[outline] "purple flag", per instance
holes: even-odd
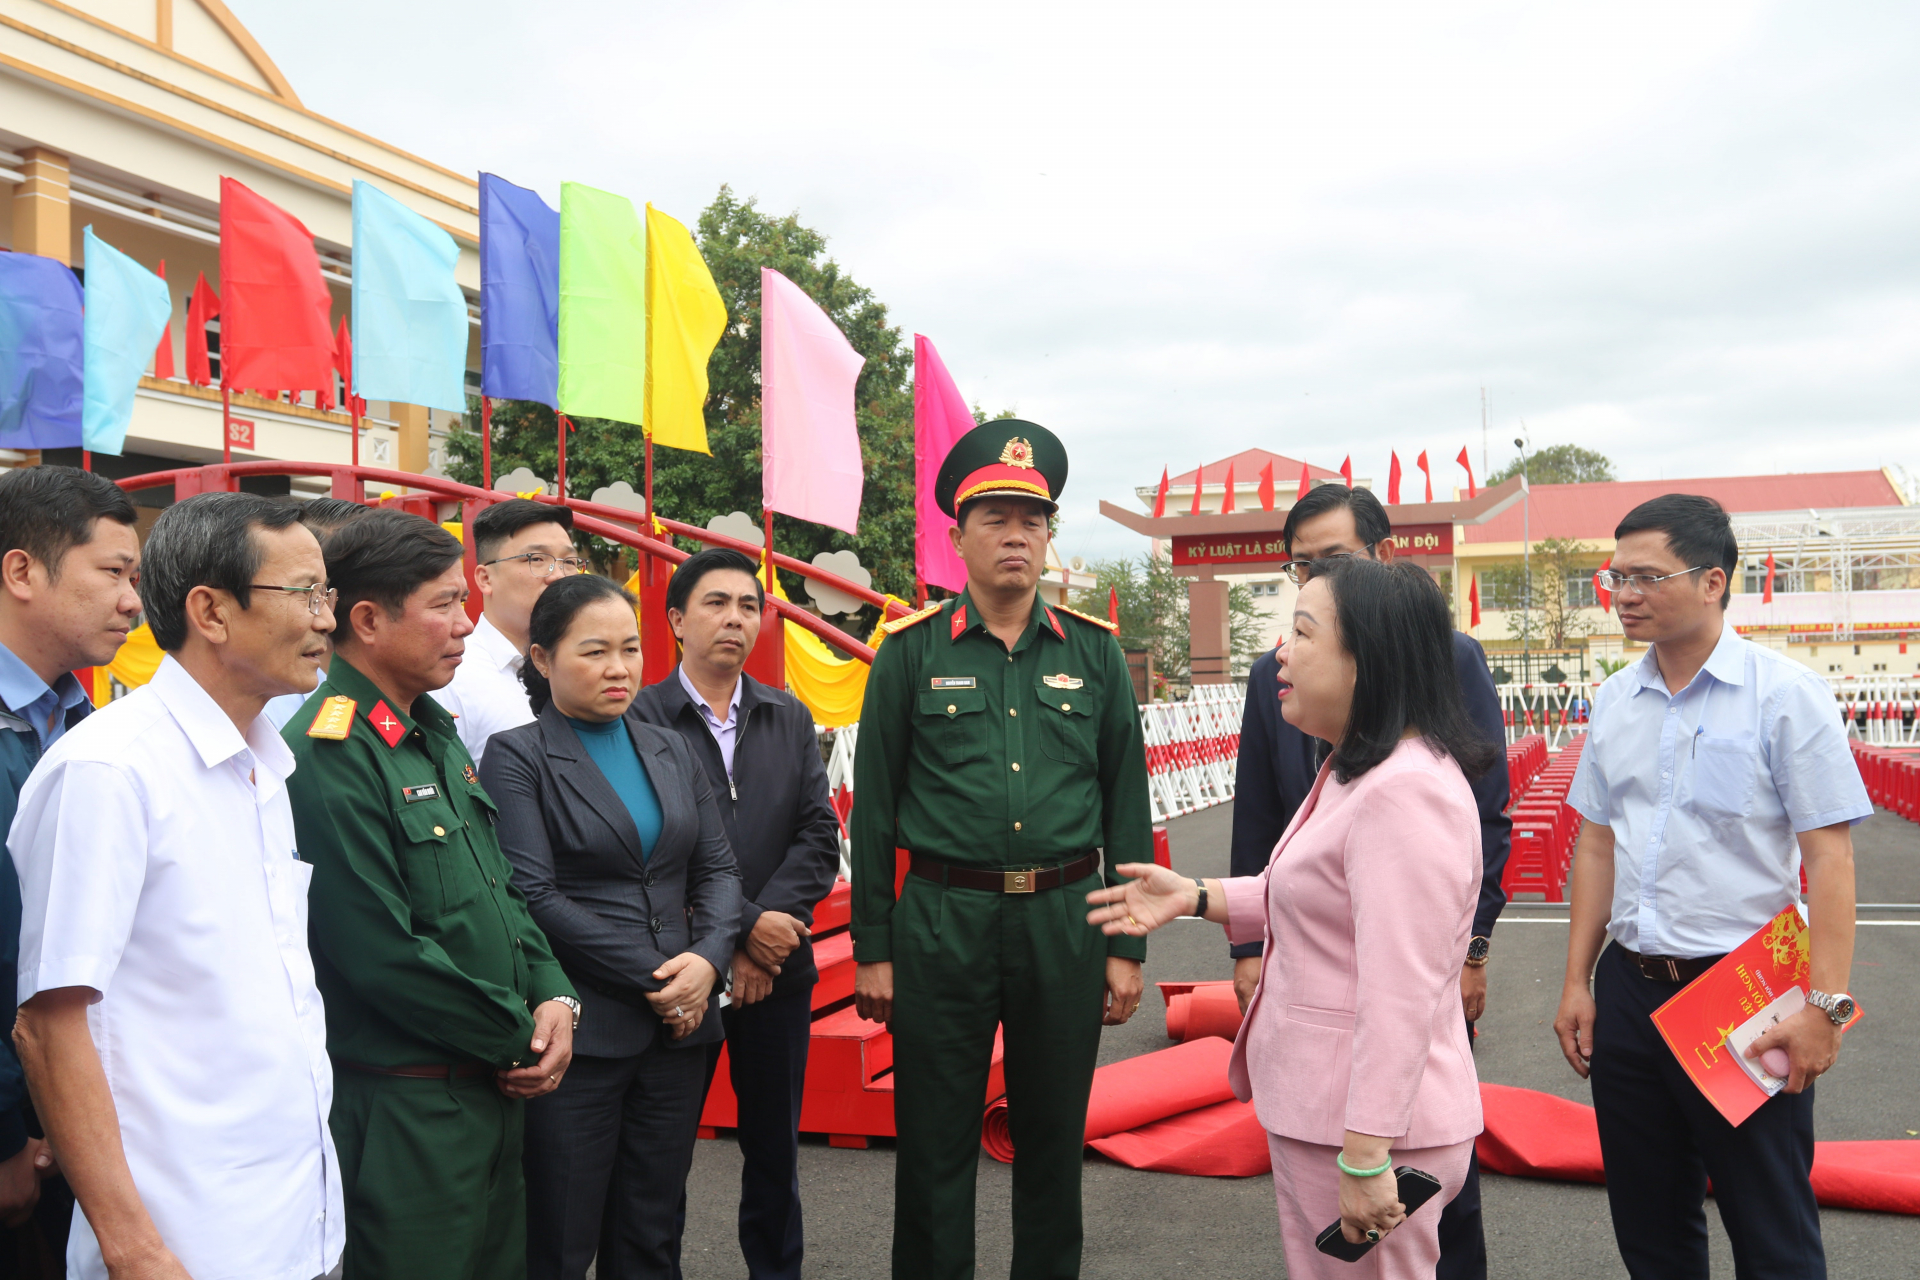
[[[855,534],[863,485],[863,467],[855,417],[855,386],[864,361],[828,316],[806,293],[777,271],[762,268],[763,503],[769,509]]]
[[[947,531],[956,523],[941,511],[934,496],[940,466],[954,444],[977,424],[932,343],[923,335],[916,334],[914,387],[916,488],[916,574],[924,584],[959,591],[967,586],[966,566],[953,548]]]
[[[482,349],[482,391],[486,396],[535,401],[556,407],[558,396],[558,313],[560,215],[534,193],[488,173],[480,174],[480,202]]]
[[[69,267],[51,258],[26,253],[0,252],[0,447],[19,449],[76,447],[82,444],[83,372],[83,289]]]

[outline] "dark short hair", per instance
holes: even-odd
[[[463,545],[437,524],[421,516],[391,508],[374,509],[335,532],[324,545],[329,585],[339,591],[335,614],[344,621],[357,603],[367,599],[380,605],[395,619],[403,613],[407,599],[423,584],[437,578],[463,557]]]
[[[45,465],[17,468],[0,473],[0,554],[18,548],[46,567],[50,582],[57,579],[67,552],[92,540],[98,519],[110,519],[129,527],[136,523],[136,512],[127,495],[114,483],[93,473],[66,466]]]
[[[332,534],[349,523],[367,514],[373,509],[361,503],[327,496],[308,500],[300,505],[300,520],[323,542]]]
[[[676,568],[667,585],[666,598],[667,608],[685,613],[689,602],[700,581],[710,573],[722,570],[741,571],[754,581],[760,607],[765,608],[765,588],[758,575],[760,566],[750,557],[737,550],[721,547],[710,547],[691,555]]]
[[[1729,606],[1733,575],[1738,562],[1738,546],[1727,512],[1717,501],[1705,496],[1674,493],[1653,498],[1632,509],[1614,530],[1615,541],[1635,532],[1654,531],[1665,533],[1670,550],[1690,568],[1723,568],[1728,580],[1721,599],[1723,609]]]
[[[1392,526],[1384,508],[1371,490],[1330,483],[1312,488],[1289,508],[1282,531],[1283,542],[1290,556],[1300,524],[1342,507],[1351,507],[1357,535],[1364,546],[1374,546],[1392,537]]]
[[[582,610],[604,600],[622,600],[631,610],[636,604],[634,596],[607,578],[592,574],[577,574],[558,579],[541,593],[532,610],[529,622],[529,642],[552,654]],[[531,709],[537,714],[551,702],[551,684],[530,660],[521,665],[520,678],[528,693]]]
[[[300,507],[259,495],[234,492],[205,492],[177,502],[163,510],[149,533],[143,553],[139,594],[156,643],[165,652],[175,652],[184,646],[188,631],[184,605],[190,591],[203,585],[230,593],[244,610],[250,607],[250,586],[262,566],[264,551],[254,531],[285,529],[299,522]]]
[[[1333,594],[1341,643],[1354,660],[1356,677],[1345,737],[1335,746],[1330,760],[1336,777],[1342,784],[1362,775],[1391,756],[1408,726],[1417,726],[1429,749],[1452,757],[1468,778],[1476,778],[1491,768],[1502,752],[1479,731],[1466,712],[1455,663],[1452,619],[1442,589],[1426,571],[1409,562],[1385,563],[1354,557],[1334,560],[1322,576]]]
[[[498,502],[483,509],[473,520],[473,537],[478,560],[484,562],[493,559],[503,543],[526,528],[541,524],[556,524],[571,533],[574,527],[572,512],[566,506],[544,504],[527,499],[515,498]]]

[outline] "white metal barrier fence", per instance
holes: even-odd
[[[1920,674],[1873,673],[1869,675],[1825,676],[1850,737],[1871,745],[1892,746],[1920,745],[1920,726],[1916,726],[1916,704],[1920,702]],[[1555,685],[1514,683],[1498,686],[1508,746],[1531,733],[1540,733],[1553,751],[1564,747],[1572,736],[1585,731],[1598,682],[1569,682]]]

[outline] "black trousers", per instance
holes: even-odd
[[[1590,1077],[1617,1244],[1632,1280],[1705,1280],[1710,1271],[1704,1202],[1710,1178],[1721,1219],[1730,1237],[1737,1280],[1821,1280],[1827,1274],[1817,1206],[1809,1180],[1814,1153],[1813,1090],[1774,1096],[1738,1127],[1729,1124],[1690,1081],[1650,1020],[1650,1013],[1680,990],[1682,984],[1649,980],[1614,946],[1603,951],[1595,975],[1596,1020]]]
[[[1456,1196],[1443,1207],[1439,1227],[1440,1256],[1435,1273],[1436,1280],[1487,1280],[1488,1266],[1483,1221],[1477,1153],[1470,1153],[1465,1181]],[[1474,1024],[1470,1020],[1467,1024],[1470,1046],[1477,1040]]]
[[[678,1207],[681,1203],[696,1136],[706,1058],[701,1048],[667,1049],[662,1038],[640,1055],[617,1058],[576,1056],[557,1091],[527,1102],[524,1165],[528,1196],[527,1273],[529,1280],[581,1280],[592,1263],[600,1280],[666,1280],[674,1273]]]

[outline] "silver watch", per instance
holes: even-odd
[[[583,1007],[577,998],[566,995],[556,995],[548,999],[565,1004],[571,1011],[573,1016],[572,1029],[577,1031]]]
[[[1815,990],[1809,990],[1806,1003],[1823,1011],[1836,1026],[1845,1027],[1853,1018],[1856,1011],[1856,1005],[1854,1000],[1848,993],[1830,994]]]

